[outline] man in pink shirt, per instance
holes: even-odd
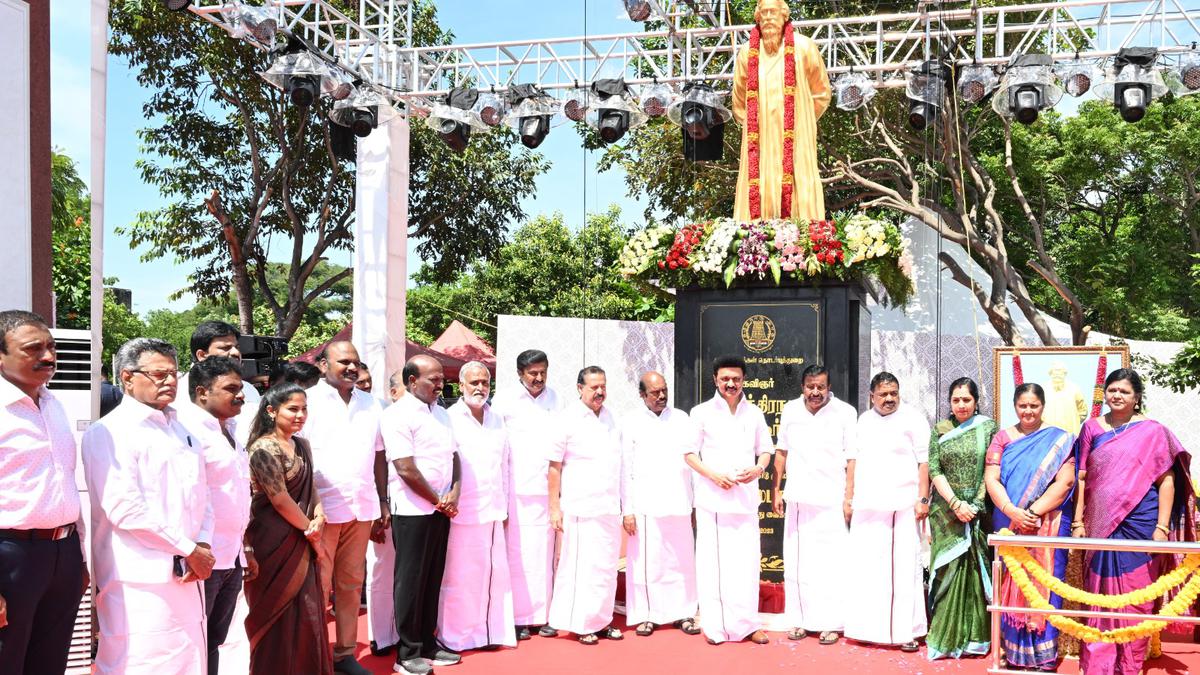
[[[76,444],[65,411],[46,387],[56,369],[56,345],[43,318],[30,312],[11,310],[0,312],[0,673],[21,673],[27,675],[60,675],[65,671],[70,640],[83,589],[89,584],[80,542],[81,510],[75,478]]]

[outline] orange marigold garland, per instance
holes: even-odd
[[[1093,395],[1090,417],[1095,418],[1101,416],[1104,394],[1104,383],[1107,373],[1107,355],[1106,350],[1102,350],[1098,360],[1098,364]]]
[[[749,164],[749,210],[752,221],[762,219],[761,206],[762,202],[760,173],[759,76],[758,68],[761,39],[760,31],[757,26],[751,30],[747,71],[747,160]],[[783,172],[779,218],[786,219],[791,216],[791,202],[794,189],[794,136],[796,81],[794,32],[789,25],[784,31],[784,123],[782,167]]]

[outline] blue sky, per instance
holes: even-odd
[[[128,240],[114,232],[114,228],[132,221],[139,211],[155,208],[163,203],[155,188],[143,184],[134,165],[140,154],[136,132],[143,124],[141,106],[148,96],[121,59],[109,57],[108,72],[105,243],[104,275],[119,277],[120,286],[133,290],[134,310],[140,314],[163,306],[182,310],[195,302],[190,296],[172,303],[167,296],[184,285],[192,266],[165,259],[144,262],[139,259],[144,250],[132,250]],[[544,11],[549,3],[526,0],[487,4],[478,0],[438,0],[437,5],[441,24],[455,33],[458,43],[470,43],[625,32],[637,28],[625,17],[621,0],[556,1],[553,12]],[[640,218],[642,206],[627,197],[622,172],[597,173],[594,164],[599,153],[584,152],[578,135],[567,126],[553,129],[539,150],[551,161],[551,170],[539,178],[536,192],[523,200],[529,217],[561,211],[569,225],[577,228],[585,213],[601,211],[614,202],[623,208],[628,222]],[[72,0],[51,1],[52,143],[77,161],[83,179],[90,180],[89,119],[79,114],[90,99],[88,78],[90,26],[85,4]],[[410,271],[419,267],[410,248]],[[350,263],[348,256],[335,262]]]

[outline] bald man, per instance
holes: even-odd
[[[408,360],[402,372],[408,393],[383,412],[381,426],[388,459],[400,479],[400,490],[393,494],[391,527],[396,553],[394,572],[394,602],[398,637],[395,671],[421,675],[432,671],[433,666],[457,664],[461,658],[438,643],[434,634],[438,623],[439,595],[444,572],[451,519],[457,516],[461,484],[461,469],[457,444],[447,411],[438,405],[438,396],[445,384],[442,365],[431,357],[420,355]]]
[[[368,671],[356,661],[357,621],[361,595],[366,573],[366,552],[372,526],[381,527],[387,523],[387,480],[380,426],[381,409],[373,397],[356,386],[361,374],[360,356],[349,341],[336,341],[328,344],[317,359],[323,379],[307,391],[308,421],[302,433],[310,442],[313,460],[314,480],[327,520],[321,542],[330,563],[320,566],[324,593],[333,595],[336,639],[333,652],[335,671],[355,675],[368,675]]]
[[[693,505],[692,472],[683,457],[694,450],[696,432],[687,413],[669,406],[667,382],[659,372],[648,372],[639,380],[638,391],[644,406],[625,420],[622,436],[623,461],[622,490],[623,527],[628,535],[626,604],[628,622],[639,636],[649,636],[659,625],[672,624],[689,634],[700,633],[694,618],[697,608],[694,541],[691,519]]]

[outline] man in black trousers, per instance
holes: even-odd
[[[419,675],[431,674],[433,666],[457,664],[461,658],[438,643],[434,635],[438,618],[438,606],[451,519],[457,515],[461,483],[459,457],[447,412],[437,404],[444,382],[443,368],[436,359],[422,355],[411,358],[401,372],[409,394],[382,412],[380,423],[387,458],[402,481],[390,496],[391,523],[396,554],[394,573],[395,616],[399,638],[396,661],[398,671]]]
[[[28,311],[11,310],[0,312],[0,674],[62,675],[66,668],[70,641],[82,594],[89,582],[81,544],[81,508],[75,477],[76,445],[69,420],[62,406],[46,388],[56,368],[56,344],[43,318]]]

